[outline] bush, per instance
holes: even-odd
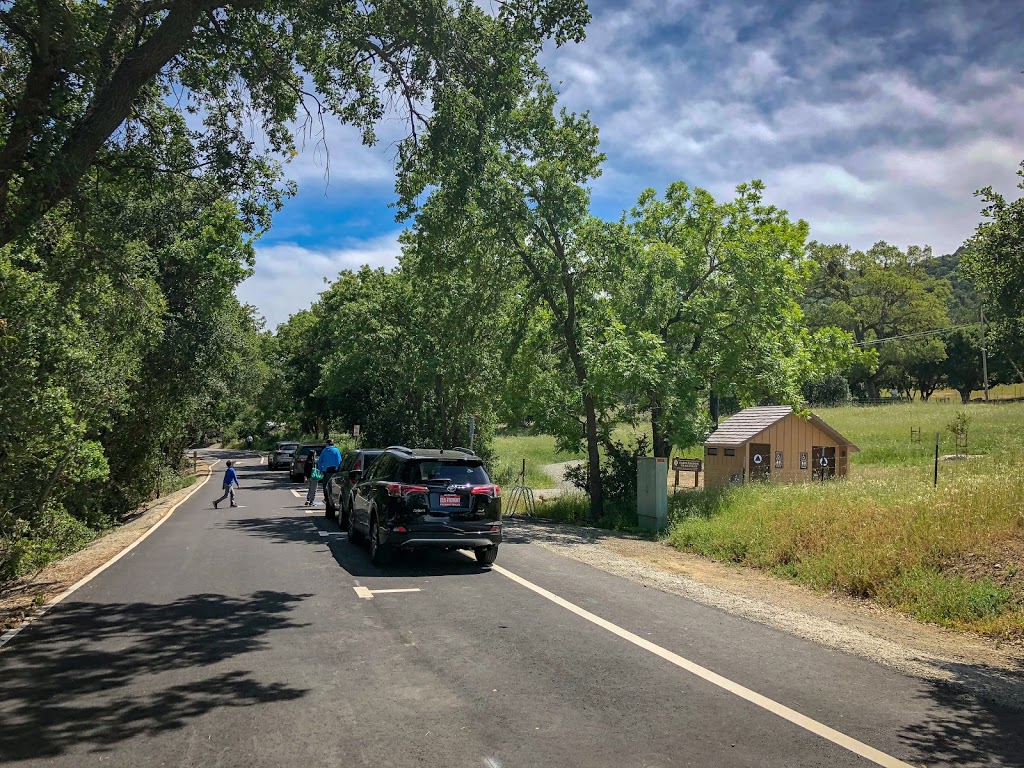
[[[48,564],[80,549],[94,539],[96,533],[80,521],[71,516],[59,504],[46,507],[42,514],[34,517],[31,524],[21,519],[11,527],[13,534],[0,540],[0,583],[41,569]]]
[[[600,470],[605,501],[612,504],[635,504],[637,496],[637,457],[649,455],[649,437],[641,433],[631,446],[616,440],[608,440],[605,444],[605,455]],[[588,492],[588,470],[587,463],[569,467],[564,477],[583,492]]]
[[[844,376],[837,374],[815,381],[810,381],[805,383],[802,388],[803,397],[809,404],[832,407],[849,404],[853,399],[848,381]]]

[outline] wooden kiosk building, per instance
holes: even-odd
[[[765,406],[745,409],[722,422],[705,442],[704,487],[708,489],[751,480],[792,482],[815,481],[837,476],[845,477],[848,472],[850,452],[859,451],[858,447],[814,414],[805,419],[795,414],[790,406]]]

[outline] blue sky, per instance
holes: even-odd
[[[767,200],[810,222],[813,239],[865,248],[881,238],[902,246],[931,245],[937,254],[954,251],[973,230],[981,210],[973,191],[990,183],[1006,195],[1017,196],[1015,170],[1024,156],[1024,49],[1019,42],[1024,6],[1018,2],[867,2],[839,4],[789,2],[634,0],[590,3],[593,20],[584,43],[545,51],[543,60],[568,109],[589,112],[600,129],[606,164],[593,189],[593,213],[615,219],[646,189],[682,180],[727,198],[737,183],[759,177],[767,184]],[[299,189],[258,244],[256,274],[238,289],[241,299],[259,307],[271,328],[310,304],[340,270],[365,264],[393,266],[398,253],[390,141],[400,126],[385,124],[378,147],[362,148],[354,131],[329,122],[330,175],[326,178],[323,152],[312,140],[287,169]]]

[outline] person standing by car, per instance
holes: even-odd
[[[308,484],[308,488],[305,506],[311,506],[315,500],[318,479],[314,476],[319,473],[314,471],[316,467],[316,462],[317,456],[315,450],[311,450],[309,453],[303,466],[303,475]]]
[[[321,453],[317,466],[322,475],[322,483],[324,491],[325,504],[327,502],[327,486],[331,476],[338,470],[341,464],[341,455],[339,450],[335,447],[332,439],[328,438],[326,442],[326,446]]]
[[[213,502],[214,509],[218,509],[218,504],[226,498],[230,497],[230,507],[236,507],[234,491],[234,487],[240,487],[235,469],[231,460],[226,461],[226,469],[223,480],[223,495]]]

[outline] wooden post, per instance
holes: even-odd
[[[934,472],[933,487],[937,488],[938,469],[939,461],[939,441],[940,433],[936,432],[935,444],[934,467]]]

